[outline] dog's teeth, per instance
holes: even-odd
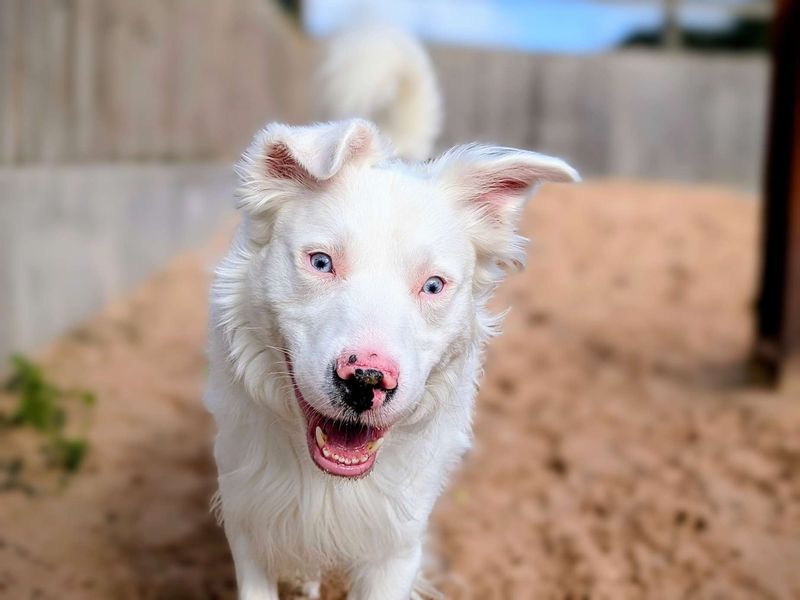
[[[319,447],[322,448],[326,445],[327,441],[327,437],[322,430],[320,426],[317,426],[315,432],[316,441]]]
[[[360,458],[360,462],[363,463],[365,463],[369,458],[369,456],[368,455],[364,455]]]
[[[322,454],[327,458],[331,457],[331,453],[327,447],[323,447],[322,450]]]
[[[384,438],[380,438],[372,442],[371,441],[368,445],[368,451],[371,453],[377,452],[377,451],[382,445],[384,441]]]
[[[337,453],[336,455],[334,452],[333,457],[337,462],[342,462],[342,457],[340,457]]]
[[[345,458],[344,460],[344,464],[349,465],[352,463],[351,459],[349,458]]]

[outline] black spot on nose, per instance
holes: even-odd
[[[383,373],[376,369],[361,369],[359,368],[355,370],[353,378],[359,383],[364,386],[367,386],[373,388],[380,386],[383,380]]]
[[[375,390],[382,387],[384,375],[380,370],[358,368],[346,379],[341,379],[334,365],[333,374],[334,385],[342,402],[354,411],[359,414],[372,408]],[[386,401],[393,394],[394,390],[387,390],[386,395]],[[347,361],[353,363],[349,360],[352,356]]]
[[[353,354],[349,356],[348,360],[348,364],[353,364],[356,362],[357,358],[358,357],[354,354]]]

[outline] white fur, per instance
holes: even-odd
[[[219,507],[235,561],[240,599],[277,599],[277,580],[286,577],[314,581],[331,569],[349,574],[352,599],[407,600],[418,576],[429,514],[449,475],[470,444],[473,407],[484,345],[499,321],[487,312],[486,301],[504,273],[497,265],[520,266],[524,258],[524,240],[516,234],[516,219],[532,188],[545,181],[575,180],[578,174],[562,161],[528,152],[480,146],[457,147],[429,164],[406,164],[392,157],[374,125],[359,119],[300,127],[272,124],[257,135],[238,166],[241,183],[238,195],[244,218],[229,253],[218,268],[211,292],[209,383],[204,399],[218,426],[215,454],[219,472]],[[336,417],[324,387],[329,365],[342,348],[367,341],[385,348],[399,363],[399,386],[392,399],[367,418],[371,424],[390,428],[371,472],[359,480],[339,479],[317,469],[306,446],[305,427],[285,358],[292,357],[297,388],[317,411]],[[311,251],[325,251],[344,258],[343,276],[324,280],[303,265]],[[449,282],[443,293],[429,297],[419,292],[420,280],[439,274]]]
[[[391,141],[398,155],[404,159],[421,160],[431,157],[436,138],[440,132],[442,119],[441,96],[430,60],[420,43],[400,29],[384,24],[369,22],[336,35],[327,46],[324,59],[317,74],[317,93],[318,109],[323,119],[341,119],[360,117],[372,120]]]

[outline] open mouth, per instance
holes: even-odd
[[[368,473],[374,465],[377,453],[384,441],[384,431],[358,422],[331,419],[318,412],[300,397],[299,402],[306,418],[308,447],[313,461],[319,468],[327,473],[338,476],[352,478],[360,477]]]
[[[377,453],[384,441],[385,430],[355,421],[333,419],[322,414],[305,401],[294,379],[294,372],[291,360],[286,356],[296,398],[304,415],[307,427],[307,443],[312,460],[323,472],[342,477],[357,478],[365,475],[373,468]]]

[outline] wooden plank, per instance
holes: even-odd
[[[778,4],[774,31],[773,74],[769,141],[766,173],[763,235],[762,276],[757,308],[757,338],[754,357],[759,372],[774,382],[781,377],[787,364],[796,363],[800,350],[800,0],[781,0]]]
[[[18,94],[15,78],[16,68],[16,38],[14,31],[17,24],[19,8],[19,2],[9,1],[0,3],[0,164],[12,164],[16,161],[18,122],[16,111],[16,101]]]
[[[76,7],[74,35],[74,63],[72,67],[74,75],[73,89],[74,99],[74,116],[75,124],[72,130],[72,153],[73,159],[81,161],[93,158],[92,151],[96,143],[98,118],[97,96],[97,28],[98,11],[94,9],[95,0],[78,0]]]

